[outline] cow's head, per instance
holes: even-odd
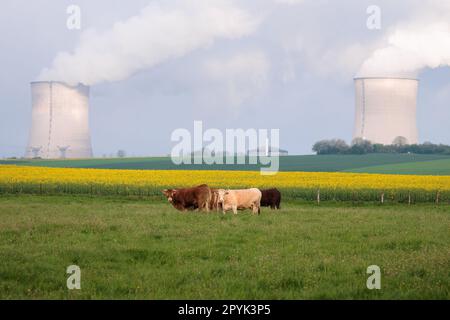
[[[225,197],[229,192],[229,190],[222,189],[218,189],[217,192],[217,200],[218,204],[223,204]]]
[[[161,192],[167,197],[168,201],[168,202],[173,203],[174,197],[177,192],[177,190],[171,189],[166,189]]]

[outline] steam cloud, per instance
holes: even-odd
[[[450,24],[444,19],[431,19],[435,21],[424,21],[406,24],[398,27],[387,35],[387,45],[374,51],[370,57],[363,63],[358,75],[366,77],[375,76],[394,76],[417,77],[419,72],[426,68],[436,68],[446,66],[450,66]]]
[[[62,81],[72,85],[80,83],[91,85],[107,81],[117,81],[125,79],[137,72],[151,67],[168,60],[181,57],[195,50],[212,44],[217,38],[233,39],[242,37],[252,33],[256,29],[258,22],[244,11],[234,6],[231,1],[221,0],[212,1],[208,0],[181,0],[163,4],[153,3],[143,9],[139,15],[130,18],[125,21],[116,23],[110,30],[102,33],[91,30],[82,33],[80,40],[73,53],[63,52],[58,53],[53,62],[51,68],[42,70],[37,80],[46,81]]]

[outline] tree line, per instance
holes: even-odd
[[[434,144],[430,142],[426,142],[422,144],[407,144],[406,138],[398,137],[393,141],[392,145],[374,144],[368,140],[357,138],[352,141],[351,145],[348,145],[344,140],[340,139],[321,140],[314,144],[312,150],[320,155],[341,154],[359,154],[382,153],[403,153],[426,154],[435,154],[450,155],[450,146],[442,144]]]

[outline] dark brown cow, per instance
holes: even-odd
[[[211,198],[211,192],[210,188],[206,185],[203,185],[191,188],[179,189],[167,189],[162,191],[169,201],[177,210],[185,212],[186,211],[192,211],[197,209],[201,211],[209,212],[210,208]]]
[[[279,190],[275,188],[272,189],[262,190],[261,189],[262,195],[261,202],[261,206],[268,207],[272,209],[281,209],[280,205],[281,199],[281,194]]]

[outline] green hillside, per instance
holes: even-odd
[[[366,155],[318,155],[288,156],[280,158],[280,171],[330,172],[346,171],[353,172],[386,173],[419,174],[432,174],[445,175],[450,174],[450,157],[441,155],[392,154],[370,154]],[[260,165],[184,165],[178,166],[172,163],[170,157],[154,157],[152,158],[97,159],[75,160],[6,160],[0,161],[0,164],[13,164],[27,166],[86,168],[119,169],[167,170],[242,170],[247,171],[260,169]]]
[[[346,170],[350,172],[365,173],[371,173],[394,174],[406,174],[429,175],[450,175],[450,159],[442,159],[440,160],[429,161],[419,162],[414,162],[394,164],[375,166]]]

